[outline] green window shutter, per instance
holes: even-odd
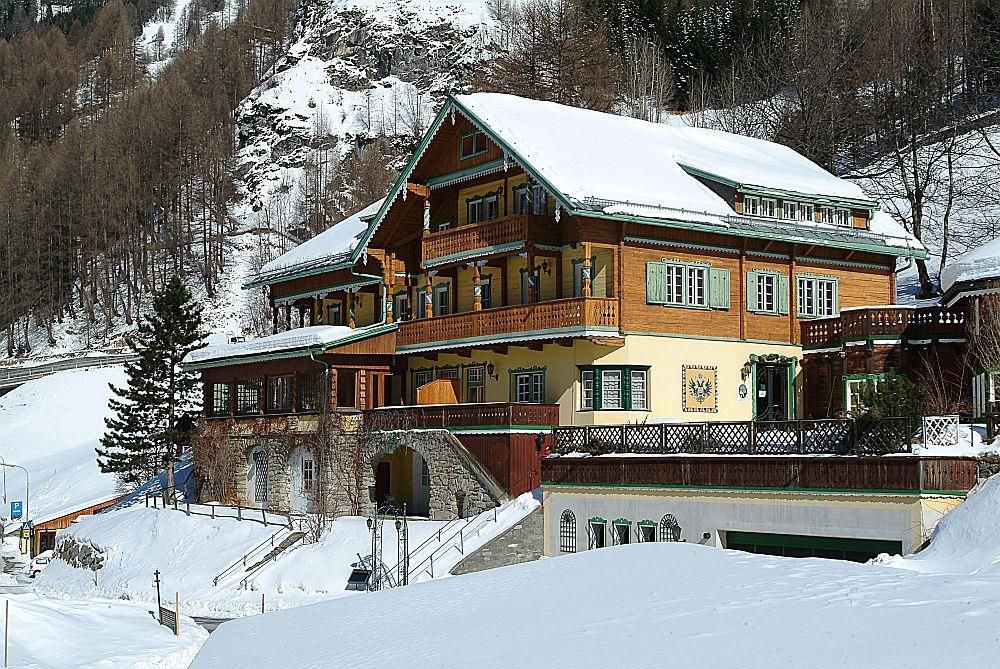
[[[658,262],[646,262],[646,277],[647,303],[654,304],[662,304],[666,303],[666,268],[665,264]]]
[[[746,288],[747,312],[759,312],[759,307],[757,273],[756,269],[747,273],[746,284]]]
[[[624,368],[622,371],[622,389],[621,387],[622,400],[621,404],[623,409],[631,409],[631,368]]]
[[[601,370],[597,366],[593,368],[593,410],[598,410],[602,408],[601,395]]]
[[[839,278],[833,278],[833,288],[834,310],[835,315],[840,313],[839,298]]]
[[[725,269],[711,268],[709,271],[709,304],[712,309],[730,309],[730,269]]]
[[[785,315],[789,313],[789,280],[787,276],[782,274],[783,275],[778,275],[777,298],[778,313]]]

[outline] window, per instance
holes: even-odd
[[[793,220],[797,217],[797,203],[788,201],[783,201],[782,210],[782,219]]]
[[[488,144],[486,136],[482,131],[474,131],[461,136],[460,157],[462,160],[477,156],[486,153],[488,149]]]
[[[656,524],[652,521],[645,520],[639,522],[637,525],[639,542],[644,543],[656,542]]]
[[[342,305],[338,301],[337,303],[331,304],[327,306],[326,320],[326,324],[335,326],[339,326],[343,324],[342,317]]]
[[[753,196],[744,196],[743,201],[743,214],[747,216],[761,216],[761,205],[760,198]]]
[[[512,373],[512,380],[514,401],[521,403],[543,403],[545,400],[545,371],[530,371],[524,372]]]
[[[452,219],[442,219],[436,223],[435,229],[439,232],[451,229],[452,225]]]
[[[648,391],[648,367],[620,366],[586,366],[580,368],[581,398],[581,410],[649,410]]]
[[[430,478],[429,469],[426,461],[421,458],[421,486],[426,488],[430,486]]]
[[[665,514],[660,522],[660,542],[676,542],[681,540],[681,529],[675,517],[671,514]]]
[[[459,369],[456,367],[443,367],[436,370],[436,375],[438,379],[459,380]]]
[[[630,390],[631,408],[634,410],[644,410],[648,409],[646,397],[647,386],[646,383],[647,370],[631,370],[630,377]]]
[[[315,488],[315,461],[311,458],[303,458],[302,463],[302,493],[312,493]]]
[[[322,386],[324,375],[320,372],[313,372],[299,375],[299,381],[300,387],[299,391],[300,411],[307,412],[313,412],[321,410],[322,394]]]
[[[848,227],[852,227],[852,218],[850,209],[831,207],[820,207],[820,221],[827,224]]]
[[[262,379],[252,379],[238,382],[236,386],[236,415],[242,415],[255,414],[260,412],[260,404],[262,384]]]
[[[866,392],[876,392],[880,382],[885,378],[885,374],[861,374],[859,375],[845,375],[845,408],[848,413],[863,411],[865,407],[864,398]]]
[[[815,221],[814,209],[813,205],[799,203],[797,213],[798,214],[797,218],[801,221]]]
[[[287,413],[291,411],[293,406],[294,390],[293,376],[281,376],[268,378],[268,394],[267,411],[273,413]]]
[[[797,316],[802,318],[825,317],[834,316],[839,313],[838,296],[838,280],[834,278],[799,275],[796,282],[797,294]]]
[[[772,270],[753,270],[747,273],[746,286],[747,311],[759,314],[776,315],[787,315],[789,311],[789,281],[787,276]]]
[[[495,219],[499,216],[498,201],[498,197],[496,193],[492,193],[476,198],[472,198],[467,201],[467,223],[471,224],[483,222]]]
[[[532,302],[530,289],[532,282],[535,288],[534,293],[534,298],[533,302],[538,302],[540,297],[540,271],[537,267],[533,276],[525,269],[521,269],[521,304],[527,304]]]
[[[711,267],[701,263],[684,263],[664,260],[660,262],[647,262],[647,303],[678,307],[728,309],[730,301],[730,274],[728,269]]]
[[[585,410],[592,410],[594,407],[594,370],[583,370],[581,373],[581,408]]]
[[[416,399],[416,390],[429,383],[433,380],[433,370],[420,370],[413,373],[414,384],[414,402]]]
[[[588,521],[589,549],[599,549],[606,547],[606,521],[599,518],[593,518]]]
[[[576,521],[575,514],[569,509],[563,511],[560,517],[560,529],[559,533],[560,539],[560,553],[576,553]]]
[[[619,409],[623,408],[622,399],[622,378],[623,374],[622,370],[603,370],[601,373],[601,404],[603,409]]]
[[[482,309],[488,309],[492,308],[492,288],[491,275],[481,275],[480,280],[480,287],[481,305]]]
[[[232,391],[230,383],[214,383],[212,386],[212,396],[211,415],[216,416],[226,416],[231,414],[232,410]]]
[[[777,218],[778,212],[777,200],[773,199],[763,198],[761,201],[761,216],[771,218]]]
[[[397,321],[404,321],[409,319],[409,315],[407,312],[407,296],[405,292],[400,292],[395,295],[393,299],[394,301],[394,316]]]
[[[631,523],[624,519],[616,519],[613,524],[613,530],[612,539],[614,545],[626,545],[631,543]]]
[[[466,368],[466,401],[472,403],[481,403],[485,401],[485,366],[473,366]]]
[[[433,293],[433,315],[438,316],[448,315],[450,307],[450,292],[448,283],[438,283],[433,285],[432,289]]]
[[[543,187],[537,184],[530,185],[526,184],[514,188],[514,212],[517,214],[529,214],[542,215],[547,213],[547,194]]]

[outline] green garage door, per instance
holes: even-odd
[[[752,553],[793,557],[816,557],[864,562],[875,557],[881,553],[898,554],[902,553],[902,542],[896,541],[840,538],[727,531],[726,536],[726,548],[740,550]]]

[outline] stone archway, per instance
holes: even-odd
[[[409,515],[425,516],[429,514],[431,467],[427,460],[417,451],[407,446],[399,446],[389,450],[388,448],[378,459],[373,459],[374,485],[372,501],[381,509],[390,508],[400,512],[404,511]]]
[[[247,454],[247,468],[244,497],[247,505],[262,508],[268,508],[269,478],[270,459],[268,448],[263,444],[258,444],[249,450]]]
[[[445,520],[475,515],[504,502],[507,498],[502,488],[453,435],[444,430],[397,431],[385,435],[380,446],[373,452],[368,470],[371,503],[376,502],[379,473],[379,464],[400,449],[414,453],[427,465],[427,515],[433,520]]]

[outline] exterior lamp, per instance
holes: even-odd
[[[495,366],[492,362],[488,362],[486,366],[486,371],[488,375],[492,378],[496,380],[498,378],[495,372]]]

